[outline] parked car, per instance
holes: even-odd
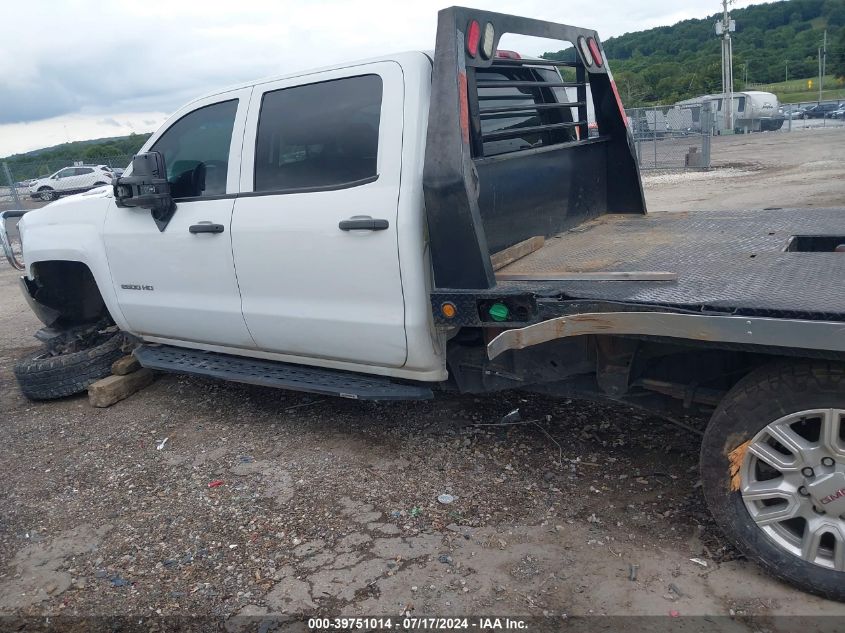
[[[45,346],[18,361],[13,370],[23,394],[35,401],[68,396],[110,373],[113,361],[130,349],[145,368],[362,400],[422,400],[444,391],[472,394],[519,390],[620,403],[674,420],[691,412],[710,416],[700,450],[702,490],[715,520],[741,551],[772,574],[827,598],[845,599],[845,256],[833,254],[842,241],[844,208],[707,211],[648,215],[630,128],[595,30],[452,6],[440,12],[434,55],[414,51],[248,83],[198,99],[178,110],[149,138],[115,186],[48,204],[20,219],[24,261],[7,251],[29,306],[46,326],[37,336]],[[495,46],[502,34],[555,38],[576,52],[566,63],[497,55]],[[575,66],[576,81],[563,81],[557,66]],[[589,136],[589,110],[590,99],[599,136]],[[576,104],[559,87],[575,88],[582,97]],[[651,445],[666,445],[656,424]]]
[[[804,114],[806,109],[805,107],[797,106],[782,106],[779,110],[779,114],[786,119],[799,119],[804,118]]]
[[[810,107],[805,110],[803,117],[807,119],[814,118],[825,118],[829,117],[831,113],[839,109],[840,105],[837,103],[822,103]]]
[[[109,167],[104,165],[82,165],[63,168],[51,175],[34,181],[29,187],[29,191],[32,198],[48,201],[54,200],[61,196],[87,191],[93,188],[112,183],[114,175]]]
[[[845,105],[840,105],[838,109],[835,110],[830,113],[830,118],[839,119],[845,118]]]

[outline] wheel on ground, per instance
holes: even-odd
[[[55,199],[55,193],[52,189],[48,188],[40,189],[38,193],[41,200],[49,202]]]
[[[21,390],[26,397],[33,400],[45,400],[61,398],[84,391],[94,382],[111,374],[111,364],[125,353],[122,350],[124,339],[122,335],[107,331],[87,341],[87,345],[81,350],[78,345],[66,345],[52,349],[44,348],[20,360],[13,369]]]
[[[749,559],[758,563],[770,573],[802,589],[829,599],[845,601],[845,419],[845,366],[823,362],[794,362],[769,365],[751,372],[727,394],[712,417],[702,442],[701,471],[704,494],[710,509],[720,527]]]

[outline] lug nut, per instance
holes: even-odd
[[[809,494],[805,486],[800,486],[798,490],[799,495],[804,496],[809,496]]]
[[[814,471],[811,467],[806,467],[801,470],[803,476],[808,477],[813,477],[814,475]]]
[[[825,514],[825,512],[824,510],[819,508],[814,505],[813,507],[813,511],[818,514],[821,515]]]
[[[821,461],[822,465],[827,466],[825,467],[830,467],[834,466],[835,463],[833,458],[829,457],[823,457]]]

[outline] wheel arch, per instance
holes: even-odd
[[[62,329],[97,322],[105,318],[113,319],[91,270],[84,262],[66,260],[46,260],[32,263],[29,268],[30,275],[23,280],[24,291],[34,312],[47,326]]]
[[[109,279],[105,282],[94,273],[94,269],[85,262],[78,259],[45,259],[27,263],[27,275],[21,278],[22,290],[33,311],[46,326],[61,329],[96,322],[106,318],[112,320],[121,330],[125,329],[125,321],[117,303]]]
[[[103,238],[103,224],[108,202],[97,198],[69,197],[24,215],[19,224],[26,275],[22,280],[27,298],[32,298],[37,285],[60,283],[63,275],[78,281],[82,277],[92,278],[98,295],[115,324],[122,330],[128,330],[128,325],[120,309],[112,281]]]

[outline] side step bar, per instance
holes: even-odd
[[[142,367],[167,372],[209,377],[250,384],[363,400],[421,400],[434,398],[432,390],[427,385],[395,383],[384,377],[237,356],[163,345],[142,345],[133,352]]]

